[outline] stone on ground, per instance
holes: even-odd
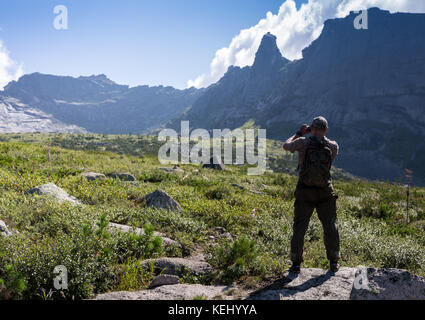
[[[105,175],[101,173],[91,172],[87,172],[80,174],[83,176],[89,181],[93,181],[101,179],[105,179],[106,177]]]
[[[42,196],[48,196],[52,198],[53,198],[60,203],[67,202],[69,202],[73,204],[81,204],[81,201],[70,195],[62,189],[52,183],[49,183],[42,185],[27,191],[28,194],[34,194]]]
[[[0,221],[0,236],[4,237],[8,237],[8,236],[12,235],[12,234],[11,230],[10,232],[5,222],[1,220]]]
[[[219,157],[215,156],[211,157],[209,162],[204,164],[203,163],[203,168],[206,168],[218,170],[225,170],[225,166],[223,165],[221,160]]]
[[[134,233],[138,235],[144,235],[146,231],[142,228],[133,227],[126,225],[119,224],[113,223],[109,223],[109,229],[112,230],[117,230],[121,232],[128,233]],[[165,246],[172,246],[181,247],[181,244],[176,241],[166,237],[162,234],[158,232],[154,232],[154,236],[156,236],[161,237],[163,242]]]
[[[174,285],[170,285],[158,287],[152,290],[146,290],[134,292],[115,292],[99,295],[93,299],[98,300],[191,300],[202,297],[209,300],[212,300],[216,298],[225,299],[231,298],[226,293],[230,288],[226,286],[206,286],[198,284],[178,284]]]
[[[172,285],[179,284],[179,277],[174,275],[170,275],[165,274],[155,277],[154,279],[149,286],[149,289],[151,289],[162,286],[167,285]]]
[[[182,211],[182,210],[179,204],[171,197],[168,194],[161,190],[156,190],[156,191],[152,193],[145,196],[142,200],[142,202],[145,202],[147,207],[155,208],[160,209],[164,209],[170,211],[178,211],[178,212]]]
[[[167,274],[180,276],[186,272],[190,274],[199,275],[205,275],[211,273],[213,269],[210,264],[204,261],[195,260],[180,258],[160,258],[156,259],[151,259],[142,261],[141,265],[145,270],[150,270],[152,264],[153,266],[155,274]]]

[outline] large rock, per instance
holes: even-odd
[[[93,181],[101,179],[105,179],[107,177],[104,174],[100,173],[91,172],[88,172],[80,174],[85,177],[89,181]]]
[[[145,202],[147,207],[150,207],[160,209],[164,209],[170,211],[182,211],[182,210],[179,204],[171,197],[168,194],[161,190],[156,190],[156,191],[152,193],[145,196],[142,200],[142,202]]]
[[[258,290],[219,286],[185,285],[181,284],[161,287],[155,289],[136,292],[117,292],[100,295],[95,299],[102,300],[157,300],[190,299],[201,296],[211,299],[217,298],[225,299],[270,300],[402,300],[425,300],[425,279],[403,270],[395,269],[379,269],[369,268],[365,269],[349,268],[342,268],[336,274],[326,270],[313,269],[302,269],[299,275],[286,273],[282,278],[277,279],[269,285]],[[367,280],[360,281],[362,273]],[[367,273],[358,272],[364,269]]]
[[[368,268],[367,270],[369,285],[369,289],[357,289],[353,288],[350,298],[354,300],[425,300],[425,278],[414,275],[405,270],[393,269],[380,269]]]
[[[179,277],[174,275],[170,275],[164,274],[156,277],[155,278],[151,283],[149,286],[149,289],[151,289],[162,286],[167,285],[175,285],[179,283]]]
[[[0,236],[4,237],[8,237],[8,236],[12,235],[12,234],[11,230],[10,232],[5,222],[1,220],[0,221]]]
[[[121,232],[128,233],[134,233],[138,235],[144,235],[146,231],[142,228],[138,228],[120,224],[113,223],[109,223],[109,229],[112,230],[117,230]],[[162,234],[158,232],[154,232],[154,236],[162,237],[161,238],[165,246],[172,246],[181,247],[181,244],[176,241],[166,237]]]
[[[211,156],[209,163],[207,163],[203,164],[203,168],[206,168],[218,170],[225,170],[225,166],[223,165],[221,160],[219,157],[215,156],[213,156],[212,158]]]
[[[421,300],[425,299],[425,279],[411,274],[407,271],[395,269],[377,269],[369,268],[363,270],[367,270],[367,281],[363,282],[360,279],[361,269],[351,268],[342,268],[335,274],[329,271],[320,269],[302,269],[300,275],[292,274],[287,274],[270,285],[266,287],[249,294],[248,299],[257,300],[374,300],[378,299],[393,300],[417,299]],[[362,284],[366,286],[358,286]]]
[[[155,274],[164,274],[175,275],[180,276],[186,273],[197,275],[205,275],[210,273],[214,270],[207,262],[196,260],[180,258],[159,258],[157,259],[150,259],[142,261],[141,264],[142,268],[149,270],[153,264]]]
[[[134,292],[115,292],[98,295],[94,300],[189,300],[202,297],[209,300],[218,299],[229,299],[232,297],[226,294],[232,288],[225,286],[206,286],[198,284],[177,284],[175,285],[162,286],[151,290],[146,290]]]
[[[78,199],[70,195],[62,189],[52,183],[48,183],[43,185],[41,185],[26,192],[29,194],[36,194],[42,196],[48,196],[56,200],[60,203],[67,202],[69,202],[73,204],[82,204]]]
[[[109,173],[111,174],[107,174],[107,177],[114,179],[118,179],[122,181],[125,181],[132,182],[136,181],[136,179],[132,174],[128,173]]]

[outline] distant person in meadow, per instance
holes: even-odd
[[[324,231],[324,240],[328,258],[330,262],[330,270],[336,273],[339,269],[338,261],[340,257],[340,242],[339,235],[336,223],[336,201],[338,197],[335,192],[332,184],[330,170],[334,160],[338,154],[339,146],[335,141],[330,140],[325,136],[328,131],[328,121],[323,117],[317,117],[313,121],[310,127],[306,124],[302,125],[299,131],[285,142],[283,148],[287,151],[293,152],[298,151],[299,155],[299,179],[295,193],[293,234],[291,244],[291,257],[292,265],[289,272],[299,273],[303,259],[304,238],[314,209],[316,209]],[[304,137],[307,133],[311,133],[309,137]]]

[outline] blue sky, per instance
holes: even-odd
[[[10,59],[23,64],[24,73],[38,72],[74,76],[104,73],[114,81],[132,86],[145,84],[154,85],[161,84],[184,88],[188,80],[206,72],[217,50],[228,45],[241,29],[249,28],[265,17],[268,11],[276,14],[284,0],[90,0],[1,0],[0,5],[0,39],[9,52]],[[69,29],[60,31],[53,29],[54,12],[53,7],[63,4],[68,8]],[[298,6],[307,0],[297,0]]]

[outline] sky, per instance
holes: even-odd
[[[301,58],[301,50],[319,36],[326,19],[345,16],[351,10],[358,10],[373,6],[378,6],[392,11],[425,12],[425,1],[421,0],[186,0],[15,0],[0,0],[0,89],[10,81],[15,80],[24,74],[38,72],[58,75],[85,76],[95,74],[104,74],[117,83],[131,85],[171,85],[177,88],[185,88],[190,86],[205,87],[219,80],[230,65],[244,66],[252,64],[262,36],[269,31],[278,36],[278,45],[283,55],[291,60]],[[54,14],[54,7],[64,5],[68,12],[68,30],[56,30],[53,21],[59,14]]]

